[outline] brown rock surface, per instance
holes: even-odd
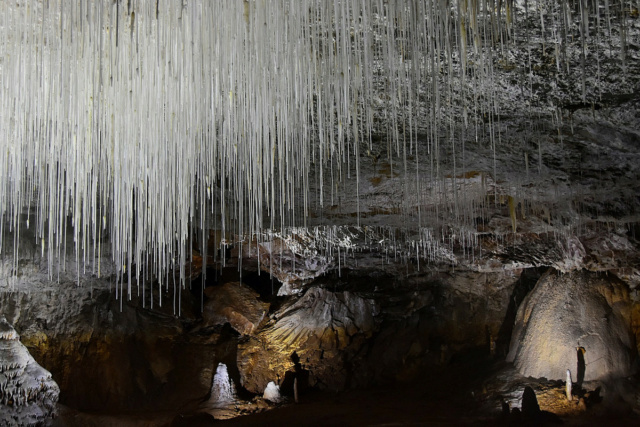
[[[311,288],[299,300],[275,313],[276,321],[260,332],[257,337],[248,339],[241,343],[238,350],[238,366],[243,386],[248,390],[260,394],[270,381],[284,380],[288,372],[303,370],[308,371],[310,385],[321,385],[330,389],[340,389],[344,386],[345,376],[344,350],[348,347],[358,348],[373,333],[375,326],[374,318],[379,310],[376,303],[351,292],[333,292],[320,288]],[[299,366],[295,365],[299,357]]]
[[[269,304],[259,300],[259,294],[247,286],[239,282],[233,282],[218,286],[210,287],[205,290],[205,294],[209,299],[204,306],[203,314],[204,326],[222,325],[228,322],[238,332],[244,335],[253,333],[263,320],[269,309]]]

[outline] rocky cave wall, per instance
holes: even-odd
[[[615,276],[606,274],[595,274],[582,270],[559,275],[552,271],[546,272],[523,302],[519,310],[507,360],[514,363],[523,376],[561,380],[566,377],[567,368],[573,373],[579,385],[584,381],[629,377],[638,369],[636,340],[631,328],[631,305],[627,286]]]
[[[508,197],[495,197],[494,186],[481,187],[485,193],[484,216],[476,220],[472,243],[457,231],[430,247],[418,248],[433,255],[429,261],[413,255],[411,234],[400,235],[394,229],[348,226],[349,206],[325,213],[335,227],[304,230],[259,242],[248,241],[225,252],[225,265],[209,255],[207,261],[208,285],[201,291],[202,254],[197,249],[184,267],[194,281],[174,299],[173,283],[164,283],[161,309],[157,281],[143,285],[132,282],[133,300],[115,299],[116,286],[123,285],[108,251],[108,235],[104,239],[99,278],[95,267],[78,265],[70,236],[65,256],[53,267],[53,276],[32,230],[23,229],[18,252],[2,254],[0,282],[0,312],[13,324],[38,363],[51,372],[61,389],[60,402],[84,410],[153,409],[168,405],[194,406],[208,395],[217,364],[224,362],[241,393],[261,393],[269,380],[281,384],[284,393],[290,393],[293,373],[304,374],[309,386],[331,390],[416,378],[416,374],[459,358],[504,357],[508,351],[519,305],[547,268],[562,274],[584,270],[596,275],[617,277],[629,302],[626,320],[638,346],[640,340],[638,192],[640,135],[628,125],[621,124],[627,110],[638,111],[639,98],[632,98],[597,112],[575,111],[561,130],[565,135],[562,152],[548,144],[544,155],[548,178],[536,184],[537,202],[522,198],[512,209]],[[371,187],[374,194],[401,191],[403,176],[384,176],[385,188]],[[379,211],[369,220],[393,224],[402,218],[386,211]],[[375,180],[381,170],[363,168],[363,179]],[[221,239],[213,232],[209,244],[214,249]],[[5,241],[14,240],[8,226],[4,227]],[[588,281],[572,284],[578,294]],[[181,315],[174,314],[174,301],[180,301]],[[317,250],[334,246],[334,252]],[[154,309],[150,308],[152,285]]]
[[[173,316],[171,307],[142,308],[139,300],[126,301],[121,308],[108,284],[91,276],[83,277],[79,287],[76,280],[34,287],[34,275],[20,276],[0,294],[0,310],[22,335],[22,340],[36,360],[52,372],[61,389],[61,402],[83,410],[120,410],[161,408],[178,397],[182,405],[194,404],[207,396],[217,364],[223,362],[229,366],[231,377],[245,391],[261,394],[270,380],[282,385],[284,393],[292,393],[292,374],[301,369],[307,374],[307,386],[331,390],[368,386],[400,379],[407,380],[428,366],[442,364],[464,351],[470,351],[480,358],[505,352],[517,301],[521,299],[540,273],[535,270],[515,271],[500,273],[424,273],[405,279],[378,272],[369,274],[345,269],[339,277],[326,277],[294,296],[259,295],[260,288],[221,279],[204,290],[204,312],[199,314],[198,292],[183,291],[183,316]],[[233,266],[224,274],[234,278]],[[25,269],[34,259],[21,263]]]
[[[37,362],[52,373],[61,390],[60,402],[85,410],[123,410],[194,405],[207,397],[217,365],[223,361],[241,393],[261,393],[270,380],[290,394],[293,374],[305,377],[307,386],[333,390],[415,378],[416,374],[459,358],[502,358],[511,350],[535,357],[540,348],[518,338],[527,325],[526,307],[551,305],[551,296],[532,296],[531,289],[557,285],[559,292],[589,295],[612,282],[625,305],[615,320],[633,335],[623,335],[629,356],[619,364],[632,365],[640,340],[640,107],[639,24],[637,11],[628,15],[628,51],[625,75],[618,66],[620,46],[612,42],[601,64],[601,86],[590,86],[587,103],[580,94],[580,44],[569,45],[568,74],[556,70],[544,38],[514,41],[505,60],[496,65],[495,78],[504,85],[500,121],[490,122],[481,116],[477,140],[464,146],[464,156],[452,154],[458,146],[441,145],[438,152],[443,172],[419,192],[413,186],[417,175],[405,171],[389,149],[391,138],[381,132],[373,135],[371,151],[360,153],[359,183],[352,179],[341,180],[339,199],[335,204],[313,205],[306,227],[259,236],[227,236],[218,227],[203,235],[196,225],[190,257],[167,275],[174,277],[187,270],[187,288],[174,295],[174,281],[164,281],[160,292],[156,278],[140,284],[122,274],[110,251],[111,235],[101,236],[102,255],[93,264],[83,265],[70,232],[52,264],[43,248],[49,244],[32,229],[21,227],[18,236],[9,223],[2,225],[3,242],[20,242],[11,248],[3,246],[0,262],[0,313],[13,325]],[[422,177],[430,176],[429,160],[407,157]],[[38,212],[36,206],[25,206],[17,223],[24,224]],[[492,144],[487,133],[497,128],[502,143]],[[543,369],[523,370],[524,374],[558,376]],[[521,19],[522,24],[538,31],[537,18]],[[532,317],[557,317],[562,306]],[[420,208],[433,223],[419,224]],[[554,282],[537,281],[543,275],[561,277]],[[608,317],[615,303],[599,306]],[[131,284],[133,299],[121,296]],[[204,290],[199,274],[208,272]],[[451,121],[457,135],[464,127]],[[221,241],[235,243],[219,250]],[[381,130],[387,123],[376,115]],[[424,143],[429,137],[420,133],[417,138]],[[451,197],[456,191],[468,198]],[[632,373],[633,366],[618,375]]]
[[[270,380],[281,386],[284,394],[292,394],[293,377],[305,378],[302,386],[334,391],[354,387],[364,387],[396,381],[410,381],[430,370],[463,359],[480,361],[504,358],[509,350],[514,325],[522,324],[517,314],[548,267],[506,268],[492,273],[443,265],[440,269],[418,270],[415,264],[391,263],[374,269],[343,267],[298,287],[296,294],[278,296],[279,282],[264,272],[245,268],[241,283],[233,259],[217,274],[210,268],[208,285],[201,291],[199,279],[182,292],[182,316],[173,315],[171,288],[164,294],[165,307],[143,308],[140,299],[122,302],[114,298],[114,280],[87,274],[80,276],[80,286],[76,274],[62,274],[59,282],[48,281],[38,253],[29,252],[21,261],[22,275],[5,275],[5,285],[0,295],[0,310],[22,335],[22,340],[36,360],[51,372],[61,388],[60,402],[82,410],[112,411],[138,409],[159,409],[166,405],[191,407],[207,398],[217,363],[225,363],[241,395],[261,394]],[[628,305],[624,319],[629,330],[638,335],[638,306],[628,283],[619,282]],[[350,262],[370,266],[379,254],[354,253]],[[567,279],[576,289],[558,285],[567,292],[588,292],[579,290],[589,281]],[[613,272],[589,273],[602,278]],[[248,268],[253,260],[246,258],[243,265]]]

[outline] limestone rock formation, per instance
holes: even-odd
[[[248,390],[260,394],[274,377],[284,380],[288,372],[300,375],[305,370],[310,385],[319,385],[332,389],[341,389],[344,385],[344,349],[371,336],[375,327],[375,317],[379,309],[375,302],[350,292],[333,292],[317,287],[309,289],[299,300],[275,313],[276,321],[260,332],[256,338],[250,338],[241,343],[238,350],[238,365],[243,386]]]
[[[258,293],[247,286],[239,282],[233,282],[219,286],[207,288],[204,293],[210,300],[205,304],[203,312],[204,326],[220,325],[228,322],[233,328],[241,334],[251,334],[260,324],[263,320],[269,309],[269,304],[260,301]]]
[[[583,271],[559,274],[550,269],[538,282],[519,308],[507,361],[513,362],[523,376],[563,380],[567,369],[577,372],[577,381],[627,376],[633,373],[637,351],[634,337],[631,331],[630,302],[627,286],[613,276]]]
[[[261,242],[255,239],[250,242],[232,250],[232,258],[243,258],[244,268],[264,270],[284,284],[279,291],[279,296],[298,294],[302,292],[302,285],[309,282],[327,272],[333,265],[332,258],[321,254],[322,245],[330,239],[332,244],[336,244],[339,237],[333,236],[323,236],[320,240],[317,231],[312,233],[308,230],[301,228],[287,237],[274,232],[269,238]]]
[[[56,406],[60,391],[57,384],[53,380],[51,374],[37,363],[29,353],[27,349],[20,341],[20,337],[4,317],[0,317],[0,425],[15,426],[26,426],[41,425],[55,416]]]

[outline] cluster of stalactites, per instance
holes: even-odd
[[[131,274],[140,274],[142,266],[152,266],[150,274],[162,280],[169,271],[183,270],[191,245],[192,230],[216,229],[240,235],[304,224],[313,200],[320,206],[338,203],[339,183],[347,179],[360,180],[359,158],[369,153],[372,134],[387,134],[387,156],[427,158],[430,174],[415,180],[441,178],[438,144],[442,144],[441,131],[462,117],[466,125],[475,116],[493,117],[498,109],[493,87],[482,83],[492,80],[492,49],[505,44],[514,31],[513,1],[362,0],[227,0],[49,1],[19,0],[0,4],[0,227],[7,224],[18,236],[22,227],[35,228],[39,246],[50,265],[65,252],[66,236],[73,234],[77,265],[91,266],[98,274],[103,240],[107,237],[124,282],[132,284]],[[12,243],[17,254],[18,241],[0,243],[0,251]]]

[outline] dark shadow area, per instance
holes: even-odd
[[[495,342],[496,354],[503,357],[508,351],[518,308],[526,296],[535,286],[537,282],[547,268],[545,267],[537,267],[524,270],[514,286],[504,320],[499,331]]]
[[[298,393],[303,393],[309,389],[309,371],[303,368],[300,362],[300,358],[296,352],[292,352],[291,359],[294,364],[294,371],[289,371],[285,373],[285,376],[280,387],[281,392],[285,395],[292,396],[294,395],[294,384],[297,382]]]
[[[577,383],[578,387],[581,387],[583,383],[585,377],[585,373],[586,367],[584,355],[586,351],[583,347],[577,347]]]
[[[505,409],[503,405],[503,414],[501,418],[504,424],[511,426],[522,426],[520,425],[535,426],[557,424],[563,424],[563,421],[556,415],[550,412],[541,410],[535,393],[532,387],[526,386],[523,393],[521,408],[514,408],[508,418],[505,418]],[[506,409],[508,412],[508,405]]]
[[[635,222],[627,225],[628,229],[627,234],[627,236],[633,239],[640,239],[640,224],[639,222]]]
[[[241,379],[239,370],[237,366],[237,357],[238,341],[240,337],[239,333],[233,329],[229,323],[225,323],[220,334],[221,337],[217,344],[218,353],[216,353],[216,359],[212,366],[214,375],[219,362],[220,363],[224,363],[227,367],[229,377],[233,382],[235,384],[237,396],[241,399],[250,399],[254,396],[245,390],[241,385]]]
[[[191,415],[177,415],[173,420],[170,425],[170,427],[203,427],[215,425],[215,420],[213,416],[207,413],[198,413]]]
[[[283,284],[267,272],[259,271],[253,272],[243,271],[242,282],[250,287],[260,294],[260,298],[264,301],[270,302],[276,298],[279,289]]]
[[[536,417],[540,412],[540,408],[535,393],[531,387],[527,386],[524,390],[522,398],[522,403],[521,412],[523,417],[532,419]]]
[[[190,282],[189,290],[194,301],[195,308],[194,313],[195,319],[199,322],[202,318],[203,305],[206,298],[203,293],[204,289],[209,281],[209,274],[215,275],[215,270],[210,270],[212,271],[207,271],[206,280],[205,276],[201,275],[194,280]]]
[[[602,388],[603,387],[599,386],[594,390],[590,392],[586,393],[585,393],[584,397],[587,407],[593,406],[602,402],[603,399],[600,393],[601,393]]]

